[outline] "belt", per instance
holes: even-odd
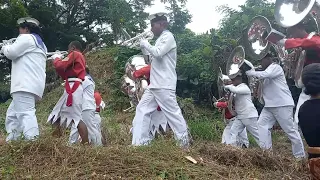
[[[68,82],[78,82],[82,83],[83,81],[79,78],[68,78]]]

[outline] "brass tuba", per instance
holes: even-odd
[[[228,109],[232,116],[236,116],[236,113],[234,109],[233,102],[233,94],[229,92],[231,91],[226,91],[224,88],[225,85],[231,84],[231,80],[228,76],[223,74],[221,68],[219,67],[218,77],[217,82],[218,91],[219,95],[219,99],[217,100],[214,96],[212,100],[215,104],[215,102],[226,101],[228,102]],[[222,109],[222,113],[223,119],[225,123],[228,123],[225,118],[225,109]]]
[[[147,65],[143,56],[141,55],[134,55],[128,59],[128,61],[125,66],[126,76],[135,82],[135,99],[136,97],[137,101],[141,101],[140,100],[144,92],[148,85],[146,78],[141,78],[137,79],[133,78],[133,72],[147,66]]]
[[[228,77],[233,78],[240,74],[244,75],[246,71],[250,70],[255,68],[251,62],[245,59],[245,51],[243,47],[241,46],[237,46],[232,52],[227,62],[226,71]],[[261,104],[264,104],[262,96],[262,81],[254,77],[247,77],[248,79],[248,84],[252,94],[253,98],[257,98]]]
[[[314,20],[317,26],[317,30],[319,33],[319,20],[318,15],[320,12],[319,4],[317,0],[302,0],[298,1],[294,0],[276,0],[275,7],[274,16],[277,23],[283,27],[287,28],[295,25],[305,20],[309,14]],[[306,51],[300,48],[293,49],[293,51],[285,57],[283,62],[284,64],[284,69],[286,77],[294,80],[296,86],[301,88],[303,85],[301,81],[301,77],[306,55]],[[310,33],[308,38],[312,38],[315,33]]]

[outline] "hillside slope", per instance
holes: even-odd
[[[102,114],[104,127],[107,133],[108,147],[67,146],[68,135],[58,140],[50,136],[51,128],[46,122],[47,117],[62,93],[62,86],[53,89],[47,93],[41,102],[37,104],[37,116],[40,123],[41,133],[39,140],[32,142],[18,142],[0,146],[0,179],[258,179],[269,180],[280,179],[308,179],[308,172],[304,161],[298,162],[291,158],[290,145],[282,133],[275,133],[275,151],[273,155],[255,148],[245,149],[239,149],[219,144],[222,127],[221,122],[214,119],[215,115],[211,110],[198,109],[188,121],[191,133],[195,140],[190,152],[185,152],[178,148],[169,137],[160,138],[147,147],[130,147],[131,136],[129,132],[134,113],[124,113],[120,110],[129,107],[128,99],[116,89],[122,69],[118,67],[125,65],[121,49],[114,48],[89,54],[87,58],[87,62],[96,83],[97,88],[101,93],[108,106]],[[1,119],[1,127],[3,127],[6,109],[9,102],[0,105]],[[199,164],[193,164],[183,156],[191,156],[197,160]]]

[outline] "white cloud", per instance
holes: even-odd
[[[193,17],[192,18],[192,22],[186,26],[189,28],[193,31],[197,33],[202,33],[212,28],[218,28],[219,22],[223,17],[223,15],[217,12],[216,13],[216,8],[221,5],[225,4],[233,8],[237,9],[239,5],[243,5],[244,4],[246,0],[223,0],[219,1],[215,0],[188,0],[187,5],[186,5],[188,10],[189,10]],[[150,13],[163,12],[168,12],[165,8],[164,4],[160,3],[160,0],[155,0],[155,4],[150,8],[146,9],[146,12]]]

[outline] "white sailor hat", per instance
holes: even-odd
[[[152,22],[154,22],[162,20],[166,20],[167,22],[167,18],[168,14],[163,12],[158,12],[160,13],[157,13],[149,15],[148,19]]]
[[[39,22],[37,19],[29,17],[23,17],[25,18],[21,18],[17,20],[18,25],[19,24],[23,24],[21,23],[27,22],[35,24],[35,25],[39,26],[40,23]]]

